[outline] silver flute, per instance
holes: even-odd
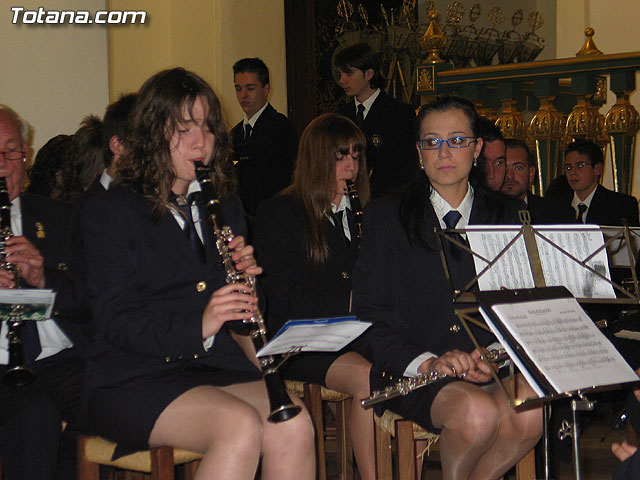
[[[369,408],[384,401],[401,396],[405,396],[417,389],[427,386],[449,376],[439,371],[432,371],[430,372],[421,374],[415,377],[405,377],[393,384],[388,386],[382,390],[373,391],[369,397],[361,400],[361,405],[365,408]],[[483,358],[491,363],[500,364],[509,358],[505,350],[500,349],[490,350]]]

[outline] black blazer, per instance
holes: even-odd
[[[570,224],[576,222],[576,212],[568,205],[529,193],[527,193],[527,207],[530,213],[532,225],[553,224]]]
[[[83,210],[81,219],[92,311],[96,320],[98,330],[89,360],[86,390],[89,399],[93,389],[123,384],[141,377],[191,364],[201,364],[228,370],[256,371],[224,328],[216,335],[213,348],[205,352],[202,337],[202,313],[212,293],[225,284],[225,272],[218,267],[220,258],[215,247],[209,223],[204,221],[207,256],[206,262],[201,262],[193,251],[186,236],[169,211],[158,222],[152,218],[150,201],[124,187],[113,187],[104,194],[91,199]],[[238,197],[232,196],[225,201],[226,216],[235,234],[245,234],[245,227],[242,210]]]
[[[380,197],[395,190],[409,182],[419,169],[418,156],[416,148],[415,125],[416,114],[412,106],[394,99],[381,90],[366,117],[362,129],[367,139],[367,166],[372,175],[370,179],[373,198]],[[339,113],[349,118],[357,124],[355,101],[350,101],[339,109]]]
[[[314,318],[349,314],[349,300],[351,288],[351,272],[358,253],[358,244],[354,237],[349,246],[327,217],[323,222],[324,231],[329,249],[329,256],[323,268],[319,270],[314,268],[307,257],[302,220],[304,214],[301,208],[290,195],[283,194],[263,203],[258,211],[255,230],[255,245],[258,262],[265,270],[259,282],[266,296],[266,314],[270,334],[274,334],[287,320],[295,318]]]
[[[455,314],[452,293],[446,278],[433,228],[440,225],[430,204],[426,207],[431,214],[425,213],[427,240],[434,248],[430,249],[410,243],[399,217],[399,198],[389,197],[371,203],[366,207],[363,233],[359,256],[353,275],[353,309],[360,319],[371,321],[375,324],[366,332],[368,348],[365,354],[373,363],[371,388],[381,388],[388,380],[388,375],[383,379],[382,371],[395,377],[402,376],[410,362],[427,350],[439,356],[449,350],[458,349],[470,352],[475,348]],[[445,251],[451,265],[450,269],[455,289],[464,285],[476,274],[470,254],[452,255],[446,242]],[[476,191],[470,219],[471,224],[494,223],[486,200]],[[517,205],[509,203],[500,223],[517,223]],[[495,341],[492,335],[478,329],[474,332],[482,345],[488,345]]]
[[[635,197],[610,190],[598,184],[586,216],[585,223],[610,226],[622,226],[622,218],[626,218],[629,226],[640,226],[638,210],[638,203]],[[573,192],[572,190],[563,194],[557,198],[565,204],[571,205],[573,198]],[[574,215],[578,214],[574,210]]]
[[[89,337],[94,333],[87,301],[86,286],[83,276],[83,271],[77,211],[72,205],[46,197],[24,192],[20,197],[23,235],[38,249],[44,260],[45,288],[56,290],[53,318],[58,325],[80,351],[84,351]],[[21,288],[32,288],[22,280]]]
[[[246,213],[254,217],[261,202],[272,197],[291,183],[294,163],[297,147],[296,135],[289,121],[286,116],[276,111],[269,103],[256,122],[249,139],[245,143],[244,136],[243,121],[239,122],[231,131],[231,136],[234,154],[235,167],[240,187],[239,193]]]
[[[72,204],[79,208],[81,208],[86,201],[93,197],[105,192],[106,190],[100,181],[101,175],[98,175],[90,185],[87,190],[74,197],[69,200]]]

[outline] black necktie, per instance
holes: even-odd
[[[458,222],[462,216],[461,213],[456,210],[451,210],[442,218],[448,230],[449,229],[455,229]],[[461,251],[457,245],[450,243],[451,252],[455,258],[459,258]],[[452,234],[450,238],[454,239],[461,243],[466,243],[463,237],[458,233],[454,233],[456,234]]]
[[[186,203],[178,202],[177,198],[172,202],[178,209],[184,213],[185,221],[185,225],[183,230],[187,238],[192,249],[201,261],[205,261],[205,251],[204,246],[197,232],[193,218],[192,211],[192,204],[195,203],[197,198],[194,192],[187,197]]]
[[[249,140],[250,136],[251,136],[252,128],[251,124],[248,123],[244,125],[244,129],[245,133],[244,140],[245,142]]]
[[[341,210],[331,214],[335,226],[339,234],[343,239],[348,246],[351,244],[345,233],[343,223],[343,214],[344,210]]]
[[[584,223],[583,215],[587,209],[588,208],[586,204],[581,203],[579,204],[578,205],[578,211],[577,215],[576,220],[579,223]]]
[[[364,123],[364,115],[365,107],[362,103],[357,106],[357,111],[356,118],[358,127],[362,128]]]

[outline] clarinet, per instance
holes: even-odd
[[[217,199],[208,168],[201,162],[195,162],[196,175],[202,191],[203,200],[211,221],[216,241],[216,247],[221,257],[226,273],[226,283],[242,283],[248,287],[252,295],[257,296],[255,277],[247,274],[236,269],[228,243],[235,237],[225,218],[221,202]],[[277,370],[277,366],[272,355],[258,358],[262,375],[266,385],[270,406],[269,421],[275,423],[286,421],[294,417],[301,411],[301,407],[294,404],[289,397],[283,382]],[[257,351],[267,343],[265,322],[262,315],[258,309],[247,324],[250,328],[250,336]]]
[[[432,371],[430,372],[421,374],[415,377],[408,377],[400,380],[382,390],[377,391],[373,391],[369,397],[361,400],[361,404],[365,409],[387,400],[401,396],[405,396],[417,389],[427,386],[447,377],[447,375],[438,371]],[[499,363],[503,362],[509,358],[505,350],[490,350],[484,359],[492,363]]]
[[[14,305],[7,321],[8,327],[8,352],[9,358],[8,367],[3,376],[3,380],[6,385],[19,387],[29,385],[36,376],[26,363],[21,332],[22,323],[22,305]],[[11,216],[10,212],[11,206],[7,188],[6,178],[0,176],[0,269],[10,272],[13,276],[16,288],[19,284],[19,271],[17,266],[7,261],[5,247],[7,240],[13,236],[11,228]]]
[[[363,211],[356,187],[352,180],[346,180],[346,193],[349,197],[356,227],[356,231],[355,233],[357,238],[360,239],[362,232],[362,227]]]

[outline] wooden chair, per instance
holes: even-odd
[[[417,455],[417,451],[428,452],[430,448],[440,437],[425,430],[415,423],[387,410],[381,418],[374,414],[375,426],[376,470],[378,480],[389,480],[393,479],[392,460],[392,451],[391,436],[395,437],[396,441],[397,463],[397,479],[402,480],[416,480],[421,478],[423,459],[423,455]],[[516,465],[516,472],[517,480],[535,480],[535,459],[534,448]]]
[[[147,478],[153,480],[175,480],[175,465],[184,465],[185,471],[185,480],[193,480],[202,455],[196,453],[169,447],[161,447],[134,453],[111,461],[116,444],[98,436],[81,436],[78,440],[78,480],[99,480],[99,473],[100,465],[111,466],[125,471],[125,480],[141,480]]]
[[[350,435],[348,428],[348,421],[352,398],[348,395],[328,389],[320,385],[294,381],[285,381],[288,391],[293,394],[303,399],[312,419],[316,435],[316,448],[317,480],[326,480],[327,476],[325,441],[327,434],[324,424],[323,402],[336,402],[336,450],[340,475],[340,480],[352,480],[354,475],[353,454]]]

